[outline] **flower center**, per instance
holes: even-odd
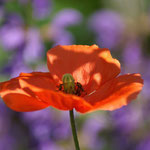
[[[81,84],[79,82],[75,82],[75,81],[72,75],[68,73],[66,74],[64,74],[62,78],[62,82],[64,83],[57,86],[58,90],[68,94],[73,94],[78,96],[82,96],[86,95],[86,93],[83,88]]]
[[[63,85],[64,89],[64,92],[70,94],[74,94],[75,92],[75,84],[73,76],[70,74],[64,74],[62,78]]]

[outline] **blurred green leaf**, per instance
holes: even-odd
[[[89,30],[86,24],[86,22],[85,24],[83,20],[83,23],[77,26],[72,26],[68,28],[69,32],[70,30],[73,35],[74,35],[75,39],[75,44],[79,44],[84,45],[84,44],[86,45],[90,45],[95,44],[94,39],[95,37],[92,31]]]
[[[7,63],[9,56],[9,52],[3,50],[1,46],[0,48],[0,68],[1,68]]]
[[[20,5],[22,4],[17,1],[19,0],[11,0],[13,1],[6,2],[5,5],[5,9],[8,14],[11,13],[15,13],[19,14],[23,17],[25,25],[28,26],[33,25],[34,23],[34,18],[32,16],[32,5],[30,1],[29,0],[26,4],[22,5]]]
[[[8,80],[9,76],[4,75],[0,74],[0,82],[4,82],[4,81]]]
[[[73,8],[78,10],[82,13],[84,14],[82,15],[88,16],[94,11],[95,11],[101,8],[102,6],[102,1],[100,0],[94,0],[94,2],[92,1],[84,0],[80,1],[82,0],[65,0],[59,1],[61,0],[55,0],[54,3],[54,7],[55,5],[53,12],[56,12],[62,9],[69,8]]]

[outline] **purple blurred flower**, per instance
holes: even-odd
[[[10,122],[11,122],[10,117],[11,119],[11,115],[8,109],[5,104],[1,101],[1,98],[0,100],[0,135],[5,134],[7,132],[11,125]],[[5,129],[4,127],[5,125]]]
[[[142,66],[141,68],[143,76],[144,82],[144,84],[142,92],[142,96],[141,99],[142,97],[143,111],[143,115],[145,119],[146,117],[146,120],[149,120],[149,116],[147,115],[150,111],[150,104],[149,99],[150,101],[150,95],[149,90],[150,92],[149,88],[150,90],[150,62],[149,58],[148,61],[145,57],[143,62],[142,60]]]
[[[57,121],[54,117],[54,130],[55,130],[53,134],[54,137],[58,140],[67,139],[71,134],[70,124],[68,112],[66,111],[62,112],[59,114],[59,118]]]
[[[102,10],[104,11],[99,11],[94,14],[90,17],[89,23],[89,27],[96,33],[97,39],[96,37],[97,44],[101,46],[102,47],[110,48],[111,49],[113,48],[120,42],[121,38],[124,28],[123,20],[121,18],[117,12],[115,12],[108,10]]]
[[[28,73],[32,72],[32,69],[27,66],[21,61],[19,62],[17,62],[13,67],[12,65],[11,75],[9,76],[14,77],[20,76],[18,75],[22,72],[24,72]]]
[[[4,50],[13,50],[18,48],[24,41],[24,32],[22,24],[22,18],[21,20],[20,16],[14,14],[10,16],[8,16],[8,17],[5,24],[0,28],[0,42],[1,44],[4,48]]]
[[[101,114],[102,115],[98,114],[96,116],[96,114],[93,116],[88,118],[84,124],[85,124],[83,130],[84,131],[85,129],[85,134],[89,134],[89,131],[91,133],[90,136],[91,134],[95,135],[106,127],[107,123],[107,121],[106,116]]]
[[[45,108],[47,109],[39,110],[40,111],[26,112],[22,113],[22,118],[25,122],[30,123],[32,123],[32,125],[35,125],[42,122],[50,122],[50,121],[53,116],[53,112],[50,111],[50,108]]]
[[[69,26],[77,24],[81,22],[82,18],[82,17],[81,13],[76,10],[72,9],[65,9],[56,14],[52,22],[51,26],[55,28],[63,29]]]
[[[149,136],[147,137],[143,140],[141,140],[139,144],[137,144],[136,150],[149,150],[150,148],[150,137]]]
[[[142,92],[144,97],[144,98],[149,99],[150,97],[149,88],[150,90],[150,76],[145,76],[143,77],[144,81],[144,84]],[[149,103],[149,102],[148,101],[148,103]]]
[[[102,140],[99,136],[98,138],[100,132],[107,127],[107,121],[106,116],[98,114],[96,115],[96,114],[90,118],[89,116],[88,118],[84,123],[83,129],[82,131],[83,137],[81,138],[83,138],[85,143],[83,144],[86,145],[88,148],[96,150],[101,149],[104,145],[104,143],[103,138]]]
[[[5,150],[3,149],[9,150],[13,150],[16,144],[16,140],[13,135],[12,136],[10,131],[11,125],[11,113],[6,106],[1,100],[0,98],[0,149]]]
[[[124,72],[127,73],[127,72],[134,73],[141,73],[142,75],[143,80],[144,78],[144,86],[142,92],[142,93],[144,97],[145,98],[149,98],[150,79],[150,63],[149,59],[148,59],[142,55],[142,52],[141,41],[137,40],[130,39],[132,40],[128,41],[126,45],[122,54],[123,59],[124,63]]]
[[[42,143],[46,141],[53,142],[55,142],[55,140],[60,140],[67,138],[69,136],[70,132],[68,132],[70,128],[69,124],[70,126],[68,119],[67,121],[68,115],[67,118],[63,115],[63,117],[59,116],[58,115],[59,119],[56,119],[56,114],[54,115],[52,110],[51,110],[48,108],[43,110],[32,112],[23,113],[22,119],[27,123],[29,124],[29,127],[31,131],[34,136],[39,142],[40,143]]]
[[[33,0],[33,4],[32,2],[33,8],[33,13],[34,17],[38,18],[36,19],[41,19],[46,17],[50,14],[51,10],[51,6],[52,4],[51,0]]]
[[[69,45],[73,43],[74,39],[73,35],[69,32],[65,30],[61,30],[57,29],[58,30],[53,30],[52,32],[53,36],[52,34],[52,40],[54,41],[54,45],[52,46],[59,45]]]
[[[18,48],[18,51],[14,57],[11,61],[11,77],[16,77],[22,72],[26,72],[27,73],[32,72],[32,69],[25,64],[23,60],[23,58],[22,51],[20,49],[22,49],[22,45],[20,48],[19,50]]]
[[[12,13],[14,14],[9,15],[6,17],[5,18],[5,24],[3,25],[9,25],[14,27],[18,26],[16,27],[23,27],[24,23],[24,21],[22,17],[18,14]]]
[[[0,42],[3,46],[5,51],[6,50],[13,50],[17,48],[23,43],[24,39],[24,33],[21,27],[12,27],[8,25],[4,26],[0,29]]]
[[[24,25],[22,19],[19,15],[15,14],[13,14],[7,17],[6,19],[6,23],[0,28],[0,42],[4,48],[4,50],[15,50],[15,54],[13,53],[11,60],[8,60],[8,64],[9,63],[11,62],[11,66],[7,66],[6,69],[10,71],[11,71],[11,77],[15,77],[19,75],[20,72],[30,72],[32,71],[27,65],[36,61],[42,58],[43,57],[42,53],[43,54],[44,47],[43,42],[41,38],[40,33],[36,28],[29,28],[28,30],[24,30]]]
[[[130,40],[126,45],[122,54],[123,59],[125,66],[125,72],[128,72],[133,73],[137,72],[141,73],[139,72],[141,68],[142,63],[141,65],[143,59],[142,56],[142,52],[141,48],[140,41],[136,40]]]
[[[65,150],[65,149],[59,146],[58,147],[58,143],[57,145],[48,141],[46,142],[44,142],[40,143],[39,148],[39,150]]]
[[[17,143],[14,137],[9,135],[9,133],[2,136],[1,134],[0,139],[0,149],[3,150],[15,150],[16,148]]]
[[[25,63],[32,63],[38,60],[43,57],[44,46],[42,40],[40,36],[40,34],[38,30],[34,28],[30,28],[27,32],[26,34],[26,38],[25,45],[23,49],[23,59]]]
[[[111,112],[113,124],[115,128],[117,128],[121,133],[126,134],[131,133],[135,130],[142,124],[139,123],[143,122],[143,120],[142,111],[140,109],[135,106],[131,105],[130,107],[128,106],[129,107],[124,107],[120,109],[116,110],[112,112]],[[138,109],[138,112],[137,110]]]
[[[50,140],[48,141],[51,141],[50,136],[50,131],[53,125],[51,119],[52,115],[49,109],[45,109],[43,110],[32,112],[30,112],[22,113],[22,118],[25,123],[28,124],[30,130],[34,137],[40,142],[44,141],[48,139]]]
[[[82,15],[77,10],[71,9],[67,9],[60,11],[55,17],[52,21],[52,23],[50,25],[49,32],[49,36],[52,41],[54,41],[54,45],[58,45],[59,44],[64,45],[68,45],[73,43],[74,39],[71,33],[67,31],[67,29],[66,28],[70,26],[75,25],[80,23],[82,19]]]

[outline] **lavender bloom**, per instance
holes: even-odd
[[[0,133],[1,135],[7,132],[10,127],[10,121],[11,123],[10,117],[11,119],[11,113],[10,115],[9,111],[6,106],[1,100],[0,98]],[[4,127],[5,125],[5,129]]]
[[[139,144],[137,146],[135,150],[149,150],[150,148],[150,137],[149,136],[147,137],[143,140],[141,140]]]
[[[55,141],[64,139],[68,137],[68,133],[69,134],[71,133],[67,131],[71,128],[70,127],[66,122],[70,122],[67,120],[68,116],[67,114],[67,118],[59,116],[56,117],[56,114],[54,115],[52,110],[51,110],[48,108],[43,110],[33,112],[23,113],[22,118],[26,124],[27,123],[28,123],[30,128],[31,132],[36,139],[38,140],[39,144],[41,144],[45,142],[45,141],[49,141],[49,143],[55,143]]]
[[[25,72],[28,73],[32,72],[32,69],[28,67],[21,61],[19,62],[18,62],[12,67],[11,74],[10,76],[13,77],[13,78],[18,76],[21,72]]]
[[[26,65],[32,63],[33,63],[43,57],[42,53],[44,49],[43,42],[40,36],[40,35],[39,31],[35,28],[29,28],[29,30],[25,31],[24,29],[24,25],[21,17],[15,14],[10,15],[12,16],[8,16],[8,17],[5,22],[6,22],[0,29],[0,42],[6,51],[7,50],[15,50],[16,54],[11,56],[15,58],[10,58],[12,59],[8,61],[11,62],[11,66],[8,66],[7,69],[8,71],[8,67],[11,72],[11,77],[15,77],[19,75],[20,72],[32,72],[32,70]]]
[[[150,77],[149,79],[150,75],[150,61],[143,57],[142,53],[141,42],[138,40],[130,40],[126,45],[122,54],[123,59],[124,63],[124,72],[137,73],[141,73],[142,75],[143,80],[144,78],[144,86],[142,92],[143,96],[147,99],[149,98],[149,93]]]
[[[61,29],[59,28],[63,29],[69,26],[77,24],[81,22],[82,18],[82,17],[81,13],[76,10],[72,9],[66,9],[64,10],[63,10],[56,14],[55,18],[54,19],[52,22],[51,26],[55,27]]]
[[[57,29],[59,30],[53,30],[52,33],[53,34],[52,37],[53,35],[52,40],[54,41],[54,45],[52,46],[61,45],[69,45],[73,43],[74,39],[73,35],[69,32],[65,30],[61,30]]]
[[[54,124],[55,129],[54,129],[55,131],[53,135],[55,138],[55,139],[59,140],[66,139],[71,135],[70,123],[69,116],[67,111],[63,111],[65,112],[61,112],[59,115],[59,120],[55,120],[55,117],[54,119],[55,123]]]
[[[24,33],[22,25],[22,21],[20,17],[17,15],[12,15],[7,18],[6,24],[3,25],[0,29],[0,42],[1,44],[4,48],[4,50],[13,50],[18,48],[24,41]]]
[[[123,20],[121,18],[118,13],[108,10],[102,10],[104,11],[99,11],[94,14],[90,17],[89,23],[89,27],[96,33],[97,39],[96,37],[97,44],[101,46],[102,47],[106,47],[111,49],[115,47],[120,41],[124,28]]]
[[[3,46],[5,50],[13,50],[17,48],[23,43],[24,39],[24,33],[21,27],[14,27],[7,25],[3,26],[0,30],[0,42]]]
[[[8,24],[9,25],[15,27],[15,26],[19,27],[23,27],[24,23],[24,21],[22,17],[18,14],[10,14],[12,15],[8,15],[5,19],[5,24],[4,25]]]
[[[32,72],[32,69],[25,64],[23,60],[23,58],[22,51],[19,49],[17,54],[16,55],[12,60],[11,67],[11,75],[9,76],[13,77],[17,77],[21,72],[27,72],[25,73]]]
[[[140,58],[141,56],[141,47],[139,41],[129,41],[124,49],[124,51],[123,55],[124,61],[125,63],[134,64],[139,64],[141,60]]]
[[[51,7],[52,3],[51,0],[33,0],[33,4],[32,2],[33,8],[33,14],[35,18],[40,19],[47,17],[50,13],[51,11]]]
[[[59,45],[57,44],[65,45],[72,44],[74,40],[74,39],[71,33],[67,31],[66,32],[66,28],[72,25],[75,25],[80,23],[82,18],[82,16],[77,10],[71,9],[67,9],[60,11],[55,17],[50,26],[49,31],[49,37],[53,40],[55,44],[53,45]]]
[[[144,84],[142,92],[142,98],[141,96],[142,103],[143,117],[145,121],[144,124],[146,121],[146,124],[148,120],[149,122],[149,115],[146,114],[149,114],[150,110],[150,104],[149,99],[150,101],[150,95],[149,91],[150,87],[150,61],[145,58],[144,60],[146,61],[142,61],[142,65],[141,69],[143,73],[143,76],[142,76],[144,80]]]
[[[39,150],[67,150],[53,143],[51,143],[48,141],[46,142],[40,143],[39,148]]]
[[[43,55],[44,46],[42,40],[40,36],[40,34],[38,30],[34,28],[31,28],[27,31],[26,36],[26,40],[25,45],[23,49],[23,59],[25,63],[32,63],[42,58],[43,57],[42,53]]]
[[[148,59],[147,61],[146,57],[142,62],[142,66],[141,70],[143,71],[142,74],[143,72],[144,86],[142,91],[144,92],[142,92],[145,98],[149,100],[149,96],[150,96],[149,92],[150,86],[150,60]]]
[[[145,76],[144,79],[144,86],[142,91],[144,98],[149,99],[150,93],[149,94],[150,84],[150,76]],[[149,103],[149,102],[148,101],[148,103]]]
[[[7,134],[2,136],[0,136],[0,146],[1,150],[14,150],[17,148],[15,148],[17,143],[16,142],[16,141],[13,136],[10,136],[8,132],[8,136]]]
[[[31,133],[37,142],[38,144],[39,145],[45,141],[49,140],[50,144],[51,143],[50,132],[51,128],[53,125],[51,121],[51,118],[53,114],[51,113],[49,109],[45,109],[43,110],[32,112],[30,112],[22,113],[22,120],[25,124],[29,126],[30,133]],[[37,145],[31,147],[34,147],[32,148],[38,149],[36,147]]]
[[[131,105],[130,107],[128,106],[129,107],[124,107],[118,110],[116,110],[112,112],[111,113],[113,121],[113,123],[114,127],[118,129],[121,133],[126,134],[130,133],[137,129],[139,127],[141,122],[143,122],[143,120],[142,111],[140,109],[135,106]],[[137,110],[138,109],[138,112]]]
[[[96,115],[95,113],[95,115],[90,118],[90,117],[85,121],[82,132],[82,138],[85,146],[86,145],[88,148],[96,150],[101,149],[102,149],[105,143],[103,139],[98,137],[98,135],[101,131],[107,127],[107,121],[106,116],[98,114]]]
[[[0,101],[0,149],[2,149],[13,150],[16,144],[16,140],[13,136],[13,134],[12,136],[10,131],[11,123],[11,115],[7,107]]]
[[[142,52],[140,42],[137,40],[130,40],[126,45],[122,54],[124,63],[125,65],[125,72],[136,73],[134,72],[139,72],[141,68],[139,67],[141,67],[142,59],[143,59],[142,56]]]

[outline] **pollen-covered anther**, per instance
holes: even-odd
[[[76,82],[75,85],[75,95],[83,97],[83,96],[87,95],[87,94],[84,89],[82,85],[78,82]]]

